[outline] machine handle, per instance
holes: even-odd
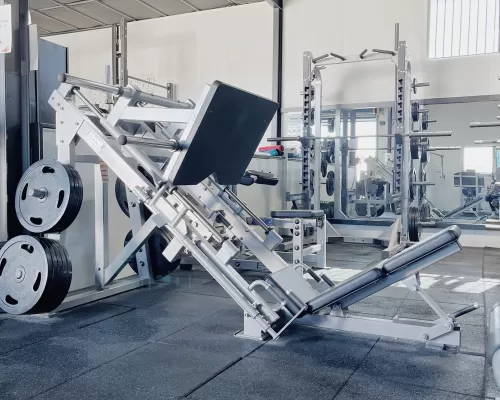
[[[476,302],[455,312],[450,315],[451,316],[454,318],[457,318],[464,315],[469,313],[479,308],[479,304]]]
[[[240,178],[239,184],[245,186],[250,186],[254,184],[255,183],[255,179],[253,177],[249,176],[244,176]]]
[[[278,184],[279,180],[276,178],[271,178],[260,176],[257,175],[256,178],[255,183],[263,185],[271,186],[275,186]]]
[[[330,53],[330,56],[340,59],[341,61],[345,61],[346,59],[346,58],[342,56],[335,53]]]
[[[384,54],[388,54],[394,56],[396,55],[396,52],[394,51],[379,49],[373,49],[372,52],[377,53]]]

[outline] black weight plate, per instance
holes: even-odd
[[[411,115],[413,122],[417,122],[419,119],[419,114],[418,112],[419,106],[418,102],[413,102],[411,106]]]
[[[422,138],[421,143],[421,150],[420,161],[423,163],[427,163],[428,161],[428,154],[429,142],[427,138]]]
[[[55,310],[62,302],[65,298],[70,288],[72,275],[71,264],[63,246],[54,240],[41,238],[39,240],[46,252],[49,263],[52,267],[42,296],[32,312],[35,313],[46,313]]]
[[[420,211],[419,207],[411,206],[408,213],[408,230],[409,240],[412,242],[419,242],[421,233],[420,218]]]
[[[313,169],[310,169],[309,180],[310,178],[310,188],[311,196],[315,195],[314,194],[314,181],[315,173]]]
[[[420,207],[420,218],[423,222],[424,221],[428,220],[431,216],[431,208],[429,204],[427,203],[423,203]]]
[[[173,272],[180,264],[182,258],[180,258],[170,263],[162,254],[168,243],[167,236],[158,231],[156,231],[148,240],[150,259],[152,266],[152,271],[155,279],[159,279]],[[129,259],[129,264],[134,271],[134,272],[138,273],[138,267],[135,255]],[[132,231],[129,231],[126,236],[124,242],[124,246],[132,239]]]
[[[410,191],[409,195],[410,197],[410,201],[413,201],[415,198],[415,191],[413,183],[417,181],[417,174],[415,169],[410,169],[409,178],[409,183],[410,181],[409,187],[409,191]]]
[[[376,215],[379,217],[384,214],[385,210],[385,206],[383,205],[377,209],[377,211]]]
[[[327,143],[327,155],[330,161],[328,162],[330,163],[334,163],[335,161],[335,140],[333,140]]]
[[[429,121],[428,113],[423,113],[422,118],[422,130],[424,131],[428,130],[428,119]]]
[[[415,160],[418,159],[419,159],[419,139],[415,137],[412,137],[410,140],[410,150],[411,158]]]
[[[321,161],[321,173],[322,177],[326,177],[327,173],[327,168],[328,164],[325,159],[324,157]]]
[[[128,204],[127,193],[127,187],[120,178],[117,178],[115,184],[115,197],[120,208],[124,214],[128,217],[130,217]],[[143,174],[150,183],[154,184],[154,181],[152,177],[142,166],[138,166],[138,170]],[[148,208],[144,208],[144,216],[146,220],[152,215]]]
[[[34,164],[23,174],[16,191],[15,200],[16,214],[21,224],[29,231],[35,233],[60,233],[69,227],[74,221],[77,216],[83,201],[83,187],[81,179],[77,171],[71,166],[62,164],[55,160],[43,159]],[[44,194],[41,199],[29,193],[35,190]]]
[[[62,246],[53,240],[22,235],[11,239],[0,251],[0,306],[5,312],[13,314],[22,314],[38,312],[49,312],[56,308],[66,296],[71,283],[71,267],[60,255]]]
[[[327,193],[329,196],[333,196],[335,188],[335,174],[333,171],[329,171],[327,175],[326,182],[326,189]]]
[[[378,184],[377,186],[376,197],[378,198],[382,196],[384,194],[385,190],[385,185],[383,184]]]

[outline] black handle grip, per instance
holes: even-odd
[[[274,186],[276,186],[278,183],[280,181],[276,178],[268,178],[260,176],[257,176],[255,182],[255,183],[263,185]]]
[[[473,311],[479,308],[479,304],[477,303],[473,303],[473,304],[459,310],[454,313],[451,314],[452,317],[457,318]]]
[[[240,185],[249,186],[253,185],[255,183],[255,179],[253,177],[249,176],[243,176],[242,178],[241,176],[239,183]]]

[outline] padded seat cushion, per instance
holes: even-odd
[[[274,218],[311,218],[309,219],[315,218],[319,218],[324,217],[324,210],[277,210],[275,211],[271,211],[271,217]]]

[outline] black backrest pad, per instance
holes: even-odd
[[[381,268],[385,273],[389,273],[409,263],[427,255],[452,242],[457,241],[461,233],[460,229],[456,226],[452,226],[434,234],[423,241],[408,248],[390,258],[384,262]]]
[[[237,184],[245,172],[279,105],[272,101],[217,81],[212,86],[207,99],[211,99],[195,135],[177,172],[173,182],[174,185],[196,185],[213,173],[220,184],[227,185]]]

